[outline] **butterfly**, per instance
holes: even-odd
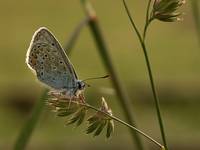
[[[66,94],[64,95],[70,99],[75,98],[77,98],[83,92],[86,86],[86,85],[83,81],[79,80],[74,68],[68,57],[56,38],[55,37],[47,28],[43,27],[40,27],[34,34],[27,52],[26,58],[26,62],[28,66],[36,75],[39,81],[52,88],[58,91],[63,91],[61,92]]]

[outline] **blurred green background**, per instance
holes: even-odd
[[[28,118],[35,103],[44,88],[28,68],[25,63],[25,58],[26,52],[33,34],[39,27],[44,26],[50,29],[64,47],[74,29],[84,17],[84,13],[78,0],[74,1],[64,0],[57,1],[43,0],[28,1],[22,0],[15,1],[9,0],[6,1],[0,0],[0,17],[1,21],[0,28],[0,69],[0,139],[0,149],[5,150],[12,149],[13,145],[20,130]],[[189,2],[182,8],[185,13],[183,22],[171,23],[163,23],[156,20],[151,26],[147,38],[147,44],[159,95],[161,102],[161,106],[169,145],[171,150],[179,150],[181,149],[200,150],[200,113],[199,109],[200,103],[200,48],[198,42],[190,6]],[[121,0],[91,0],[99,18],[99,22],[108,45],[115,65],[119,74],[126,86],[132,100],[132,104],[134,115],[140,129],[161,142],[158,124],[147,72],[142,51],[137,38],[133,31],[123,6]],[[84,134],[85,124],[78,128],[71,126],[64,127],[65,119],[55,117],[48,107],[46,107],[33,134],[27,148],[31,150],[38,149],[71,149],[75,150],[96,149],[133,149],[133,144],[127,128],[116,123],[115,133],[111,139],[106,140],[104,135],[96,138]],[[97,50],[88,27],[86,27],[81,33],[70,57],[80,78],[82,79],[107,74]],[[107,80],[92,81],[88,82],[93,86],[85,91],[88,102],[94,105],[99,104],[101,96],[104,96],[112,109],[115,115],[123,119],[123,114],[111,85],[111,81]],[[127,0],[132,13],[140,29],[143,29],[145,13],[146,3],[134,0]],[[145,139],[142,140],[146,147],[157,149],[154,145]]]

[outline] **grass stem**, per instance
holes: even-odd
[[[197,35],[199,39],[199,45],[200,43],[200,4],[199,0],[191,0],[192,11],[193,13],[195,24],[197,32]]]
[[[24,150],[28,143],[28,141],[29,141],[33,131],[41,115],[45,104],[45,100],[47,95],[48,90],[45,90],[41,96],[38,100],[37,103],[36,103],[34,108],[32,114],[28,120],[25,124],[25,125],[22,129],[20,133],[14,146],[14,150]]]
[[[151,0],[149,0],[149,2],[147,7],[146,20],[145,26],[143,34],[143,39],[132,17],[131,16],[131,15],[125,0],[123,0],[123,2],[126,12],[133,27],[137,35],[139,40],[144,54],[145,60],[147,67],[151,87],[154,99],[156,110],[157,115],[160,128],[160,130],[163,142],[166,150],[168,150],[164,128],[160,107],[159,100],[156,89],[152,72],[151,65],[147,50],[145,42],[146,32],[149,25],[153,20],[154,19],[149,18],[149,11]]]
[[[98,112],[100,112],[106,115],[112,119],[118,122],[119,123],[120,123],[126,126],[132,130],[133,130],[139,133],[139,134],[143,136],[155,144],[161,148],[163,148],[163,145],[162,145],[158,142],[148,135],[144,133],[144,132],[133,126],[118,118],[105,112],[100,110],[101,109],[95,108],[95,107],[88,104],[84,105],[88,108],[90,108]]]
[[[119,98],[119,102],[121,107],[122,108],[125,115],[125,117],[128,122],[129,123],[135,126],[136,126],[136,123],[133,117],[133,113],[132,110],[133,110],[130,98],[129,98],[127,93],[122,82],[119,77],[115,67],[113,63],[107,46],[104,38],[100,29],[96,15],[96,14],[90,2],[86,0],[81,0],[84,9],[87,16],[90,16],[91,19],[89,25],[90,29],[95,41],[100,55],[107,70],[108,70],[110,77],[111,75],[113,85]],[[132,130],[130,130],[130,132],[137,147],[137,149],[142,150],[144,149],[140,138],[136,132]]]

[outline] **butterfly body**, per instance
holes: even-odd
[[[65,93],[67,97],[71,98],[76,97],[83,91],[85,87],[85,83],[83,81],[79,80],[72,64],[68,58],[65,52],[55,37],[47,28],[43,27],[37,30],[33,36],[28,51],[27,50],[26,62],[30,69],[34,71],[36,73],[38,80],[57,91],[63,91],[63,93]]]

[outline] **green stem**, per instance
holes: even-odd
[[[125,0],[123,0],[123,4],[124,6],[130,21],[139,39],[140,43],[143,43],[143,40],[141,35],[133,19],[132,18],[129,10]]]
[[[84,26],[85,27],[87,25],[88,25],[90,18],[88,17],[87,17],[83,18],[83,19],[77,26],[72,33],[67,43],[66,42],[65,50],[69,56],[71,53],[71,49],[72,51],[74,44],[75,46],[75,42],[77,41],[77,39],[79,36]]]
[[[199,40],[199,44],[200,42],[200,13],[199,4],[199,0],[191,0],[191,3],[193,14],[196,27],[197,33]]]
[[[164,127],[161,114],[159,101],[157,93],[155,86],[152,72],[151,67],[150,61],[148,55],[147,50],[145,44],[146,43],[141,43],[142,47],[145,57],[147,67],[150,80],[152,90],[154,99],[155,102],[157,115],[160,128],[162,138],[164,145],[166,149],[167,150],[168,150],[168,148],[165,135]]]
[[[24,150],[29,141],[34,129],[36,126],[37,122],[38,122],[40,117],[42,113],[42,111],[45,105],[45,100],[47,96],[47,91],[46,89],[38,100],[33,110],[33,112],[31,116],[27,122],[26,122],[19,135],[14,146],[14,150]],[[79,35],[79,33],[84,26],[85,26],[88,21],[88,18],[84,18],[84,19],[76,28],[72,34],[71,37],[68,42],[66,47],[67,51],[66,51],[68,55],[69,55],[73,46]]]
[[[45,101],[47,94],[48,91],[46,89],[38,100],[37,103],[36,103],[31,116],[21,131],[14,146],[14,150],[21,150],[25,149],[26,145],[27,145],[33,131],[42,113],[43,109],[45,105]]]
[[[149,13],[151,4],[151,0],[149,0],[148,3],[146,11],[146,22],[148,22],[149,18]]]
[[[146,36],[146,33],[148,26],[149,25],[151,21],[149,23],[149,17],[150,19],[149,13],[151,4],[151,0],[148,1],[148,2],[146,14],[146,20],[144,29],[143,38],[144,40]]]
[[[130,12],[128,8],[125,0],[123,0],[123,3],[126,10],[127,14],[134,29],[139,39],[140,43],[142,47],[145,58],[146,63],[148,71],[148,73],[150,81],[151,87],[153,94],[155,104],[156,108],[156,111],[157,115],[160,128],[162,139],[166,150],[168,150],[167,142],[166,141],[164,127],[161,114],[159,100],[157,94],[157,93],[154,82],[151,66],[147,51],[145,41],[144,42],[145,38],[145,37],[148,25],[149,25],[149,20],[147,21],[145,27],[146,25],[144,32],[144,38],[141,37],[141,34],[140,34],[138,29],[134,22],[134,21],[131,16]]]
[[[110,77],[111,75],[113,85],[119,98],[118,100],[119,100],[120,105],[122,108],[125,115],[127,122],[136,126],[136,123],[134,119],[133,120],[132,110],[133,110],[130,98],[129,98],[127,93],[119,77],[115,67],[112,61],[110,54],[103,36],[98,23],[95,11],[94,10],[88,0],[81,0],[84,9],[86,14],[91,18],[89,25],[91,32],[94,38],[98,49],[104,64],[109,73]],[[130,132],[136,144],[137,148],[137,149],[142,150],[144,149],[140,138],[136,132],[132,130],[130,130]]]
[[[147,30],[149,26],[154,19],[155,18],[152,18],[148,20],[145,24],[143,35],[143,42],[145,42]]]

